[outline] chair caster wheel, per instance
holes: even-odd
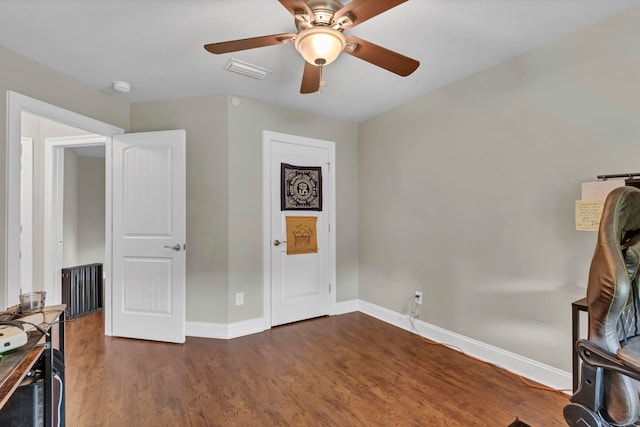
[[[583,405],[575,403],[570,403],[564,407],[563,411],[564,417],[570,427],[607,427],[610,425],[604,422],[599,415]]]

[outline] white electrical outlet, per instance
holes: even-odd
[[[423,293],[420,291],[416,291],[415,294],[415,300],[416,304],[422,304],[423,300]]]
[[[236,293],[236,306],[239,306],[244,304],[244,293],[240,292],[238,293]]]

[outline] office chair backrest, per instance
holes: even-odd
[[[621,347],[633,342],[640,344],[640,333],[638,325],[640,319],[637,302],[636,276],[640,266],[640,190],[633,187],[620,187],[611,192],[605,202],[599,230],[598,239],[591,265],[587,293],[587,298],[589,317],[589,341],[615,354]],[[637,419],[640,412],[640,404],[635,380],[619,374],[605,371],[604,404],[604,417],[614,424],[623,425],[631,424]]]

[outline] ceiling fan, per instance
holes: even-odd
[[[401,76],[408,76],[420,66],[418,61],[351,35],[344,35],[343,31],[354,27],[408,0],[353,0],[346,5],[337,0],[278,0],[293,15],[298,32],[278,34],[207,44],[203,47],[211,53],[220,54],[267,46],[292,43],[305,60],[305,64],[300,92],[304,94],[317,92],[320,88],[323,67],[331,63],[343,52],[363,60]]]

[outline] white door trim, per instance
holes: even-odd
[[[12,91],[7,91],[7,107],[6,180],[5,265],[4,302],[17,300],[17,296],[8,297],[8,284],[12,281],[19,282],[20,269],[19,256],[20,232],[20,159],[21,137],[21,111],[27,111],[40,116],[99,135],[104,135],[109,145],[113,135],[124,133],[123,129],[44,102]],[[109,225],[105,230],[105,242],[106,246],[104,267],[105,277],[105,334],[111,335],[111,239],[111,151],[107,149],[105,163],[106,178],[105,223]]]
[[[13,285],[9,295],[17,295],[22,292],[29,292],[33,291],[33,207],[33,138],[29,137],[21,137],[21,144],[22,151],[21,156],[23,160],[21,172],[21,180],[24,179],[24,182],[21,181],[21,191],[25,191],[21,195],[21,234],[20,253],[21,273],[20,282]]]
[[[71,147],[105,146],[105,154],[107,150],[106,144],[107,138],[101,135],[84,135],[80,136],[52,138],[44,139],[44,175],[45,179],[44,196],[44,266],[43,270],[44,284],[44,289],[47,293],[47,298],[53,305],[62,303],[61,287],[55,285],[61,283],[60,273],[63,266],[58,264],[62,259],[63,219],[64,181],[64,148]],[[111,192],[107,194],[105,188],[105,203]],[[112,240],[105,238],[105,246]],[[105,220],[105,231],[107,228]],[[105,166],[105,176],[107,171]]]
[[[263,187],[262,196],[263,218],[263,243],[262,247],[263,257],[263,314],[264,330],[270,329],[272,324],[271,317],[271,200],[271,140],[287,140],[289,135],[265,130],[263,134]],[[329,191],[332,197],[328,214],[328,218],[330,226],[328,255],[329,259],[329,270],[328,275],[331,288],[331,300],[330,315],[335,314],[336,298],[336,206],[335,154],[334,144],[328,144],[330,184]],[[305,146],[327,148],[325,144],[319,145],[317,139],[295,136],[299,144]]]

